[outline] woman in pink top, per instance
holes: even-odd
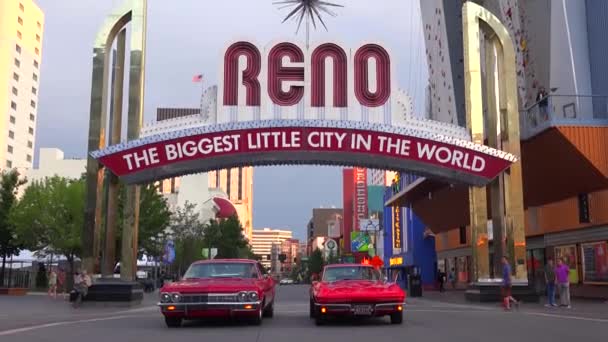
[[[564,306],[571,309],[569,282],[569,269],[568,265],[563,262],[563,259],[559,258],[558,260],[555,272],[557,284],[559,290],[561,306]]]

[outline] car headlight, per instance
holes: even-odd
[[[162,293],[160,297],[161,304],[162,303],[167,303],[171,302],[171,296],[167,293]]]
[[[248,295],[248,299],[253,302],[258,301],[259,297],[258,293],[256,292],[249,292]]]
[[[177,303],[181,301],[181,295],[178,293],[175,293],[171,294],[171,300],[175,303]]]
[[[247,292],[240,292],[239,294],[238,292],[237,298],[239,302],[244,302],[248,300],[248,296]]]

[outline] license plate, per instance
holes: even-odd
[[[356,315],[360,315],[364,316],[371,315],[372,311],[372,307],[369,305],[358,305],[354,306],[354,314]]]

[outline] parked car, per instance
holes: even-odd
[[[281,285],[290,285],[294,284],[294,280],[287,278],[283,279],[278,283]]]
[[[313,282],[310,291],[310,317],[314,319],[317,325],[321,325],[330,318],[338,316],[353,317],[373,317],[390,316],[391,324],[401,324],[403,320],[403,311],[406,294],[396,283],[390,283],[383,279],[379,271],[370,265],[350,264],[338,264],[325,266],[320,280]]]
[[[224,318],[249,319],[256,325],[262,324],[262,317],[272,317],[274,313],[275,281],[270,277],[262,272],[261,265],[257,261],[241,259],[217,259],[195,262],[189,267],[181,281],[168,284],[162,287],[160,291],[160,300],[158,304],[165,319],[166,325],[171,328],[180,327],[184,320],[211,318]]]

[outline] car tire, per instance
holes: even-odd
[[[256,317],[252,319],[252,324],[258,326],[262,324],[264,313],[264,309],[262,308],[260,308],[257,313]]]
[[[398,312],[398,313],[391,314],[390,318],[391,322],[391,324],[402,324],[403,320],[403,314],[402,312]]]
[[[315,325],[317,326],[321,326],[325,324],[325,319],[319,315],[315,315]]]
[[[264,309],[263,313],[263,317],[270,318],[272,318],[274,315],[274,300]]]
[[[165,322],[168,328],[177,328],[181,327],[182,323],[182,318],[172,317],[165,317]]]
[[[309,318],[314,319],[316,316],[316,314],[314,302],[311,298],[310,300],[309,309]]]

